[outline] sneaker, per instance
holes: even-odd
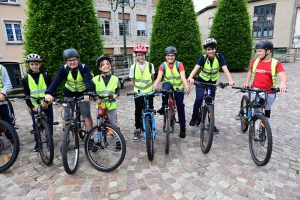
[[[179,137],[181,138],[185,138],[186,136],[185,130],[186,131],[185,127],[180,127],[180,132]]]
[[[159,115],[164,115],[165,110],[164,107],[161,107],[158,111],[157,109],[157,113],[161,114]]]
[[[96,145],[93,145],[92,150],[93,153],[96,153],[100,151],[100,149],[104,149],[103,144],[102,146],[101,142],[97,142]]]
[[[197,120],[195,119],[191,119],[190,123],[189,121],[189,126],[195,126]]]
[[[36,144],[33,151],[36,152],[40,151],[39,150],[38,144],[36,142]]]
[[[138,129],[134,131],[134,134],[133,141],[138,141],[140,136],[141,136],[141,133]]]
[[[120,141],[117,141],[116,144],[116,151],[120,151],[121,149],[121,145]]]
[[[219,133],[219,131],[216,127],[215,125],[214,128],[214,133],[217,134]]]

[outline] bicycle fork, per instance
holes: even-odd
[[[153,139],[157,138],[156,137],[155,121],[155,117],[154,119],[153,114],[149,114],[145,113],[143,115],[143,121],[142,119],[143,123],[142,121],[143,127],[144,139],[146,139],[146,127],[147,129],[146,124],[146,117],[149,115],[150,117],[151,122],[150,122],[152,133]]]

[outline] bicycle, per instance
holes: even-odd
[[[5,99],[7,100],[9,111],[10,116],[15,129],[18,129],[19,128],[17,124],[16,126],[16,119],[13,106],[11,102],[11,101],[15,101],[13,100],[9,100],[9,98]]]
[[[142,109],[141,125],[143,133],[144,139],[146,139],[146,143],[148,160],[151,161],[153,160],[154,156],[154,152],[153,143],[156,137],[156,128],[154,115],[156,114],[156,110],[152,109],[150,109],[149,100],[149,96],[153,96],[157,95],[157,91],[153,91],[146,94],[144,94],[140,92],[131,92],[127,93],[128,96],[132,95],[135,97],[133,98],[143,97],[145,102],[143,110]]]
[[[163,132],[167,133],[166,134],[165,151],[166,154],[170,153],[169,152],[170,142],[170,134],[174,132],[174,128],[176,121],[176,113],[177,111],[176,104],[174,96],[174,92],[185,92],[183,88],[183,90],[171,90],[169,91],[167,90],[162,89],[158,91],[162,93],[162,94],[166,93],[169,95],[168,98],[168,103],[165,107],[164,117]]]
[[[88,133],[85,138],[84,144],[85,152],[87,158],[91,165],[98,170],[104,172],[109,172],[114,170],[119,167],[122,163],[125,157],[126,151],[126,143],[124,137],[119,128],[110,124],[108,118],[107,114],[105,110],[100,103],[98,107],[97,123]],[[95,101],[99,99],[102,101],[106,101],[110,102],[113,101],[111,95],[106,96],[95,94],[89,94],[93,99]]]
[[[239,92],[248,93],[248,95],[243,95],[241,100],[240,109],[236,119],[240,119],[241,123],[241,128],[243,132],[247,131],[250,125],[249,132],[249,145],[251,156],[255,164],[259,166],[263,166],[267,164],[271,158],[272,148],[272,133],[270,125],[267,119],[264,114],[264,109],[265,99],[260,96],[260,92],[261,93],[265,94],[265,92],[270,90],[274,93],[281,91],[277,88],[272,88],[265,90],[257,89],[253,88],[237,87],[231,87],[234,89],[239,89]],[[252,93],[254,93],[254,97],[252,101],[251,99]],[[258,109],[259,111],[255,113],[254,109]],[[257,151],[255,147],[259,148]]]
[[[214,97],[211,96],[211,93],[212,87],[220,86],[223,89],[229,84],[220,82],[218,84],[208,83],[199,82],[195,81],[194,84],[197,85],[202,85],[206,87],[205,89],[205,93],[203,99],[202,105],[201,105],[200,109],[196,123],[196,125],[200,125],[200,146],[203,153],[208,153],[210,150],[212,145],[214,133]]]

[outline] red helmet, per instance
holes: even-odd
[[[140,52],[141,53],[147,53],[148,51],[148,49],[143,45],[137,45],[136,47],[135,45],[133,52],[134,50],[134,53]]]

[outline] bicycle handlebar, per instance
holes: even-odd
[[[209,87],[215,86],[219,86],[223,89],[229,85],[229,83],[226,83],[220,82],[216,84],[211,83],[207,83],[195,81],[194,84],[195,85],[203,85]]]
[[[163,93],[162,94],[166,93],[170,94],[176,92],[185,93],[185,89],[178,90],[180,89],[174,90],[172,90],[160,89],[155,90],[159,93]]]
[[[268,89],[266,89],[264,90],[255,88],[243,87],[232,86],[233,89],[240,89],[240,92],[244,92],[243,93],[252,91],[253,92],[259,92],[257,93],[261,92],[272,91],[273,93],[280,92],[280,90],[281,89],[272,87]]]
[[[115,101],[117,100],[113,99],[113,95],[111,94],[109,94],[101,95],[94,92],[86,92],[88,93],[84,93],[84,95],[87,95],[91,97],[95,101],[99,99],[101,100],[106,99],[108,99],[111,103],[111,101]]]
[[[160,95],[160,93],[156,90],[145,94],[140,92],[129,92],[128,91],[127,96],[133,95],[137,97],[144,96],[142,97],[147,96],[151,96]]]

